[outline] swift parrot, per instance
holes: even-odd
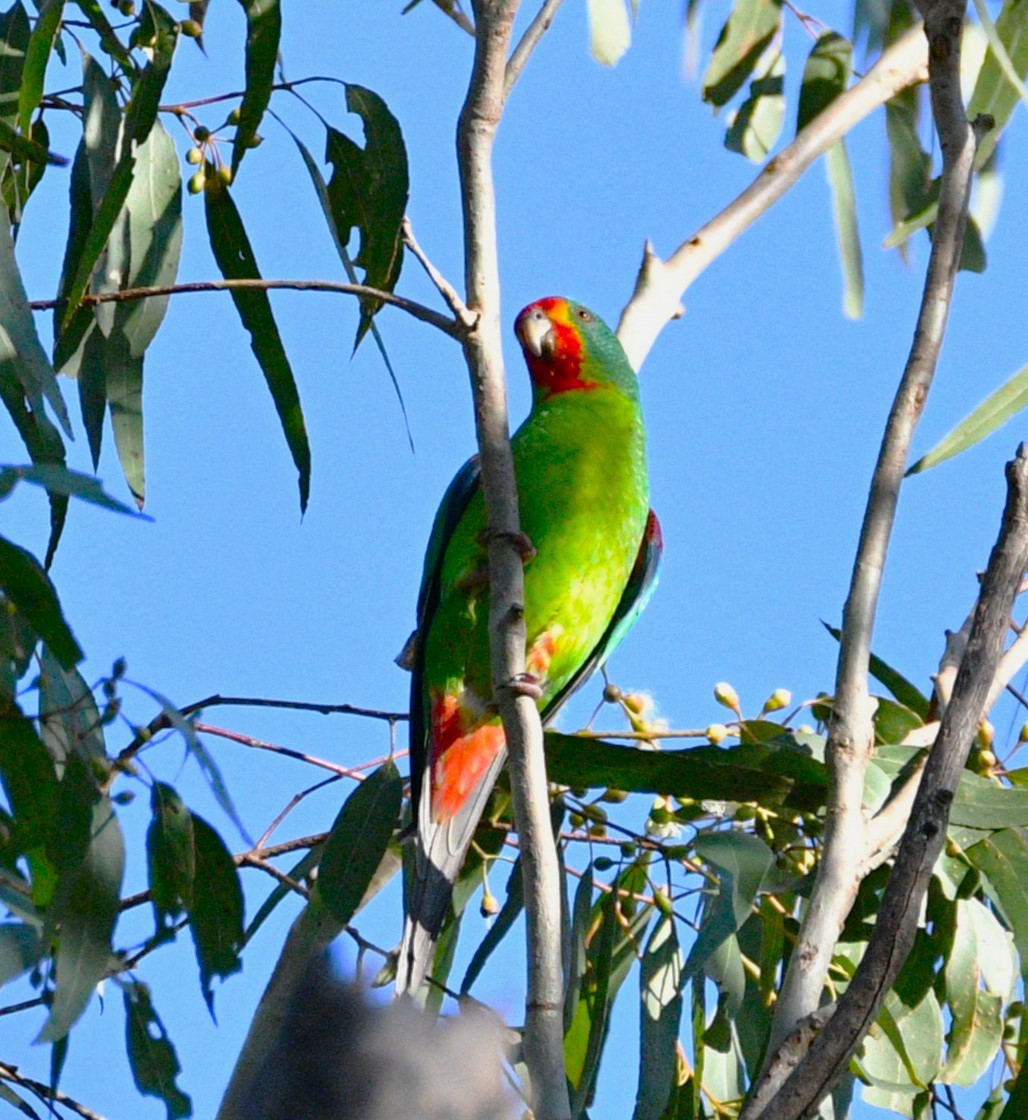
[[[645,432],[635,374],[614,332],[590,310],[568,299],[549,296],[528,305],[514,323],[532,381],[532,408],[512,439],[521,528],[532,548],[525,562],[526,681],[545,722],[608,657],[634,623],[653,590],[662,546],[659,522],[650,508]],[[491,688],[486,517],[475,457],[459,471],[446,492],[430,533],[417,607],[417,629],[405,653],[412,672],[410,711],[411,801],[414,821],[415,871],[406,885],[406,923],[398,961],[397,992],[417,993],[429,968],[460,868],[506,753],[504,734]]]

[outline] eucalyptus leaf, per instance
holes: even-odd
[[[390,760],[360,783],[340,809],[326,843],[318,874],[317,895],[341,926],[347,925],[359,909],[378,868],[386,854],[398,821],[402,802],[403,782],[394,764]]]
[[[62,874],[54,904],[54,921],[59,924],[59,939],[55,958],[56,986],[49,1016],[35,1041],[56,1043],[63,1038],[82,1014],[107,971],[112,949],[111,941],[119,910],[120,891],[124,868],[124,844],[120,827],[109,798],[101,797],[92,808],[91,832],[83,859]]]
[[[751,74],[779,28],[781,21],[781,6],[778,0],[737,0],[717,40],[703,81],[702,98],[717,108],[726,104],[742,87]]]
[[[306,508],[309,496],[311,463],[308,436],[295,380],[276,325],[267,292],[257,289],[233,289],[231,295],[244,327],[249,334],[251,347],[260,365],[275,405],[298,475],[301,514]],[[215,173],[207,175],[205,183],[205,211],[210,244],[220,271],[226,279],[261,279],[257,263],[239,213],[226,186]]]
[[[191,813],[195,860],[195,871],[191,904],[189,908],[190,927],[199,968],[201,987],[205,1001],[212,1016],[214,999],[211,982],[215,978],[224,979],[242,969],[240,952],[244,942],[244,899],[238,873],[234,860],[218,833],[201,817]]]
[[[139,981],[123,987],[123,995],[126,1018],[126,1051],[136,1087],[142,1094],[159,1098],[165,1104],[167,1120],[184,1120],[192,1115],[192,1101],[176,1084],[181,1067],[174,1047],[161,1020],[153,1006],[148,986]]]
[[[236,172],[245,153],[252,144],[270,100],[279,50],[282,22],[279,0],[238,0],[246,13],[247,29],[245,60],[246,83],[232,153],[232,172]]]

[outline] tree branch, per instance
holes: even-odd
[[[85,294],[80,301],[84,306],[105,303],[117,303],[154,297],[190,293],[227,291],[244,289],[312,291],[347,294],[374,299],[397,308],[459,340],[466,329],[464,324],[423,305],[390,292],[359,284],[314,280],[271,280],[262,278],[191,282],[166,285],[156,285],[106,292]],[[63,307],[64,300],[31,300],[28,305],[32,310],[41,311],[53,310]]]
[[[528,972],[525,1041],[525,1054],[531,1077],[534,1113],[539,1120],[560,1120],[570,1114],[563,1061],[562,986],[559,869],[550,823],[542,731],[536,703],[511,686],[525,667],[525,645],[523,560],[516,544],[519,527],[518,502],[510,443],[499,314],[500,304],[492,150],[504,103],[506,62],[518,0],[478,0],[473,4],[477,30],[474,61],[468,91],[458,122],[457,144],[464,224],[467,305],[479,316],[463,343],[471,381],[489,539],[490,651],[494,694],[501,714],[509,755],[515,818],[523,852],[522,875],[525,896]]]
[[[543,5],[517,44],[505,68],[504,83],[504,98],[508,97],[536,46],[551,24],[563,0],[544,0]]]
[[[961,661],[950,704],[943,718],[937,740],[926,765],[924,777],[867,948],[853,978],[826,1026],[766,1110],[744,1110],[741,1120],[797,1120],[808,1115],[831,1090],[874,1021],[913,944],[921,907],[934,867],[945,841],[950,809],[1000,657],[1013,600],[1028,561],[1028,448],[1022,445],[1006,469],[1008,491],[1001,529],[984,577],[965,656]]]
[[[0,1080],[7,1081],[27,1089],[52,1111],[54,1102],[59,1104],[87,1120],[105,1120],[102,1116],[56,1088],[23,1076],[16,1067],[5,1063],[0,1063]]]
[[[920,28],[913,28],[889,47],[861,80],[842,94],[798,134],[794,141],[768,162],[748,188],[664,261],[647,245],[632,297],[621,314],[617,333],[634,368],[639,369],[665,324],[682,313],[681,296],[701,273],[800,179],[809,166],[856,124],[903,89],[926,78],[927,46]]]
[[[843,619],[836,683],[827,746],[830,786],[824,850],[795,953],[791,959],[773,1021],[769,1053],[773,1053],[798,1022],[816,1010],[833,948],[859,886],[858,862],[852,856],[866,850],[866,836],[862,802],[865,771],[873,744],[873,706],[868,694],[867,677],[873,627],[885,560],[912,437],[930,388],[941,347],[963,241],[976,140],[964,114],[959,87],[960,0],[953,0],[957,31],[946,25],[946,49],[939,47],[940,32],[928,27],[933,105],[943,154],[943,170],[939,211],[912,347],[889,415],[871,485]]]

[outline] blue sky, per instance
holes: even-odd
[[[461,353],[450,339],[387,308],[379,320],[406,402],[416,453],[412,455],[391,385],[371,344],[350,359],[357,307],[343,296],[282,293],[273,302],[307,415],[313,458],[310,510],[300,520],[293,470],[260,374],[226,295],[176,297],[145,365],[149,524],[77,505],[53,569],[67,615],[87,655],[86,678],[96,679],[123,655],[130,677],[184,705],[214,692],[404,708],[408,679],[391,662],[411,628],[424,542],[439,495],[473,447],[470,399]],[[653,503],[665,525],[666,553],[658,596],[609,667],[619,685],[648,690],[672,726],[697,727],[723,717],[711,694],[715,681],[730,680],[751,715],[778,686],[803,699],[833,687],[835,647],[819,620],[838,623],[879,435],[908,349],[928,243],[915,239],[910,267],[879,247],[889,229],[883,120],[870,118],[850,137],[868,285],[864,320],[844,320],[827,185],[820,164],[686,293],[687,316],[666,328],[640,374],[649,432]],[[677,5],[643,5],[633,48],[614,71],[588,57],[584,4],[567,3],[514,93],[496,147],[499,230],[512,422],[527,411],[527,381],[510,326],[519,307],[541,295],[568,294],[614,323],[630,292],[646,237],[665,255],[748,184],[757,168],[722,147],[723,128],[683,73],[683,42]],[[401,19],[398,3],[288,6],[282,52],[287,77],[328,74],[375,89],[399,119],[409,147],[413,229],[437,266],[458,285],[463,271],[453,134],[472,43],[427,3]],[[943,631],[963,622],[997,528],[1004,492],[1002,466],[1025,433],[1018,419],[989,442],[905,485],[876,629],[875,650],[925,689],[943,647]],[[961,275],[941,366],[914,448],[920,455],[1025,362],[1028,185],[1011,174],[984,276]],[[217,990],[217,1027],[206,1016],[189,939],[152,956],[141,973],[178,1049],[197,1116],[211,1116],[295,906],[284,904],[245,953],[244,971]],[[344,279],[316,200],[290,139],[269,119],[233,190],[266,277]],[[108,1117],[161,1116],[161,1104],[138,1099],[122,1059],[120,999],[112,991],[104,1013],[95,1003],[73,1036],[63,1087]],[[206,721],[349,765],[385,753],[384,728],[358,719],[211,708]],[[300,764],[208,738],[251,834],[259,835],[293,793],[319,777]],[[184,41],[165,102],[241,89],[242,17],[236,5],[211,5],[207,32],[213,63]],[[30,298],[53,295],[66,232],[67,172],[52,168],[28,211],[18,251]],[[144,757],[236,846],[243,845],[173,738]],[[4,534],[43,553],[46,505],[24,487],[4,507]],[[186,198],[182,280],[215,277],[198,199]],[[122,815],[130,842],[128,890],[144,886],[147,801],[144,788]],[[283,827],[281,838],[326,829],[338,809],[340,786],[308,798]],[[595,1120],[627,1115],[635,1093],[634,1061],[603,1076]],[[519,985],[515,954],[485,977],[482,993],[517,1018]],[[392,946],[400,935],[399,897],[393,891],[358,925],[370,939]],[[45,1080],[48,1053],[20,1046],[25,1021],[6,1020],[4,1057]],[[306,90],[333,125],[360,136],[336,86]],[[807,46],[796,21],[787,18],[789,122]],[[303,107],[278,94],[274,106],[320,155],[319,124]],[[111,492],[127,498],[108,431],[99,472]],[[435,293],[408,259],[399,290],[436,306]],[[634,1001],[626,988],[613,1045],[634,1046]],[[1026,166],[1023,119],[1013,121],[1003,166]],[[126,686],[126,708],[138,723],[155,714],[147,696]],[[709,3],[702,35],[707,51],[728,6]],[[815,13],[846,34],[850,14],[834,0]],[[563,724],[584,720],[601,690],[593,683]],[[87,444],[78,425],[70,465],[89,470]],[[251,914],[271,881],[246,873]],[[80,80],[74,55],[64,75],[55,61],[49,86]],[[125,923],[119,940],[145,936],[149,915]],[[3,459],[24,457],[8,427]],[[114,728],[110,748],[124,746],[130,732]]]

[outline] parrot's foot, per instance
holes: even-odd
[[[536,556],[537,551],[530,538],[524,532],[510,532],[486,528],[479,536],[480,543],[487,549],[492,540],[498,538],[508,540],[516,549],[523,563],[527,563]]]
[[[516,695],[528,696],[534,700],[538,700],[544,695],[540,678],[530,672],[522,672],[511,678],[507,687]]]

